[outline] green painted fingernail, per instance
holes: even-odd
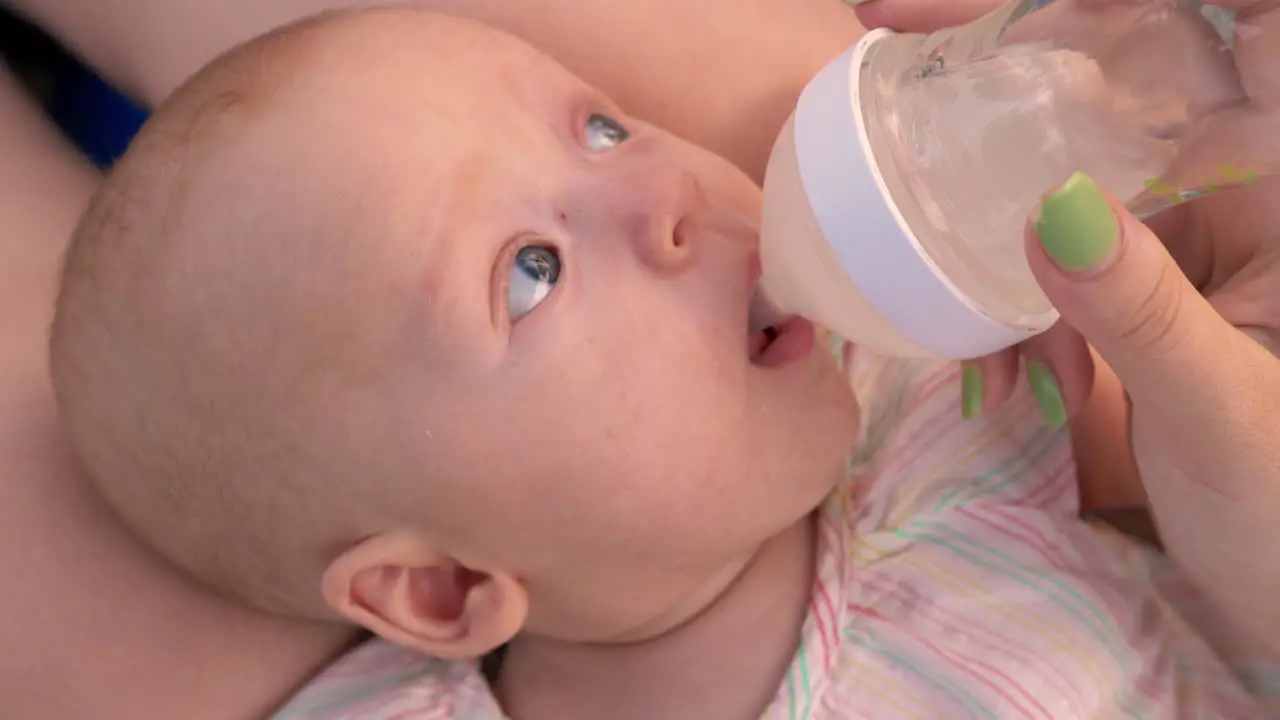
[[[1106,197],[1097,184],[1087,175],[1078,171],[1059,188],[1043,200],[1040,215],[1035,224],[1037,234],[1048,255],[1061,269],[1069,271],[1081,271],[1094,268],[1110,256],[1115,246],[1119,231],[1118,222]]]
[[[971,363],[963,363],[962,368],[962,384],[961,388],[962,394],[962,418],[967,419],[972,419],[980,416],[983,408],[984,386],[984,377],[981,369],[978,365]]]
[[[1043,416],[1045,423],[1052,428],[1059,428],[1066,424],[1067,414],[1065,403],[1058,380],[1051,369],[1045,363],[1032,361],[1027,364],[1027,377],[1030,387]]]

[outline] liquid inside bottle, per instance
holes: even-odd
[[[765,220],[762,230],[766,295],[779,297],[783,309],[806,314],[850,338],[899,354],[985,354],[1046,329],[1057,316],[1032,275],[1025,253],[1024,231],[1041,198],[1076,172],[1084,171],[1142,218],[1196,197],[1259,181],[1280,171],[1280,113],[1251,106],[1232,53],[1238,34],[1233,15],[1195,0],[1015,0],[977,22],[929,35],[884,33],[866,40],[815,78],[776,147],[765,185]],[[966,343],[948,322],[985,336]],[[784,237],[822,237],[820,248],[805,240],[785,247]],[[833,168],[842,163],[867,168],[845,173]],[[858,147],[847,147],[845,133],[858,134]]]
[[[897,206],[938,268],[978,304],[1009,324],[1027,325],[1051,310],[1026,261],[1023,238],[1025,222],[1043,193],[1083,167],[1104,187],[1124,198],[1140,195],[1148,179],[1158,177],[1173,157],[1171,143],[1149,135],[1141,124],[1121,114],[1099,111],[1097,63],[1077,52],[1058,50],[1045,52],[1010,52],[954,70],[943,82],[891,83],[868,72],[864,81],[881,84],[865,108],[876,120],[867,124],[871,145],[881,153],[877,159],[885,183]],[[915,57],[910,38],[891,38],[882,43],[877,56],[901,53]],[[923,102],[930,105],[927,115],[912,112]],[[949,124],[947,115],[967,120]]]
[[[1023,242],[1025,224],[1045,192],[1081,170],[1124,201],[1151,202],[1146,196],[1178,161],[1183,142],[1211,114],[1244,98],[1218,29],[1188,4],[1174,1],[1144,19],[1134,7],[1102,12],[1070,7],[1078,0],[1060,0],[1052,5],[992,19],[988,25],[933,36],[897,35],[880,41],[868,51],[859,80],[867,131],[883,180],[897,207],[941,272],[999,321],[1025,327],[1052,309],[1029,270]],[[1169,78],[1182,69],[1161,59],[1161,47],[1190,37],[1177,52],[1198,77]],[[1146,47],[1147,61],[1125,46],[1105,46],[1123,30],[1127,43],[1160,41],[1160,47]],[[1251,171],[1223,160],[1220,181],[1247,181]],[[1181,199],[1171,192],[1151,209],[1161,209]],[[1142,23],[1168,37],[1143,32]],[[1036,20],[1039,28],[1017,27]]]

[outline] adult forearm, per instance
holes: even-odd
[[[851,11],[841,0],[507,0],[422,0],[416,5],[482,20],[527,39],[609,94],[629,111],[725,156],[759,180],[773,140],[807,79],[864,32]],[[382,0],[60,0],[15,0],[11,3],[40,22],[146,105],[155,104],[204,63],[230,46],[277,25],[329,8],[383,6]]]
[[[41,347],[51,318],[53,293],[62,255],[77,218],[98,183],[98,174],[40,113],[38,106],[0,59],[0,349],[0,384],[13,374],[13,364],[22,362],[22,353]]]

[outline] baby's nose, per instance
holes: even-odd
[[[649,168],[631,174],[629,187],[619,188],[624,196],[620,202],[620,217],[625,218],[623,230],[641,262],[662,273],[678,272],[689,264],[695,251],[691,220],[703,211],[706,203],[702,187],[694,173],[679,167]]]

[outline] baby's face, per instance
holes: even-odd
[[[390,38],[376,54],[337,47],[285,88],[249,130],[242,149],[209,154],[210,174],[251,161],[256,177],[239,176],[235,206],[249,218],[266,206],[256,189],[272,189],[272,215],[306,216],[303,227],[344,239],[299,249],[299,260],[337,269],[319,271],[339,303],[315,309],[332,334],[365,349],[343,354],[381,358],[357,408],[340,404],[333,412],[351,414],[363,451],[419,482],[404,485],[400,521],[422,523],[463,559],[508,570],[528,583],[532,629],[598,638],[627,634],[706,581],[708,575],[810,513],[832,487],[857,430],[856,402],[828,355],[817,343],[752,359],[747,311],[759,272],[757,249],[758,188],[728,163],[628,115],[552,61],[513,41],[488,37],[441,56],[419,41]]]

